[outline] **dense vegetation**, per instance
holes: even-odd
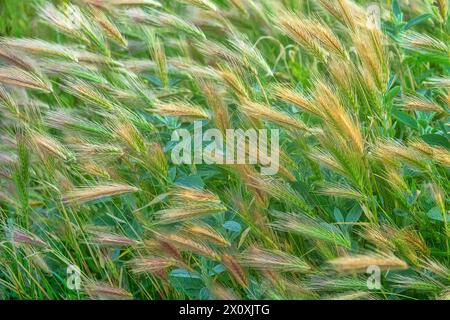
[[[87,298],[154,299],[450,299],[449,129],[450,71],[448,0],[390,0],[377,2],[381,18],[379,22],[372,1],[326,0],[129,0],[28,1],[2,0],[0,4],[0,253],[0,297],[4,299],[83,299]],[[257,165],[176,165],[171,162],[172,132],[179,127],[193,131],[193,120],[202,120],[204,128],[280,128],[280,170],[276,176],[262,176]],[[69,265],[81,272],[80,290],[67,285]],[[381,287],[367,285],[373,267],[381,269]]]

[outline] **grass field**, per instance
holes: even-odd
[[[330,0],[36,0],[0,0],[0,299],[450,299],[450,244],[449,177],[450,38],[447,0],[402,0],[368,1]],[[276,175],[261,175],[261,163],[221,164],[196,163],[175,164],[173,133],[182,128],[193,134],[195,120],[207,129],[279,130],[279,169]]]

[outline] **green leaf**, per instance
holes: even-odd
[[[398,110],[394,110],[392,113],[395,119],[396,119],[403,124],[415,130],[418,130],[419,128],[417,121],[406,113],[402,111]]]
[[[353,207],[347,215],[346,218],[346,222],[350,222],[350,223],[359,221],[360,218],[362,214],[362,210],[359,205],[357,205]]]
[[[201,278],[195,273],[190,272],[185,269],[181,269],[181,268],[179,269],[175,269],[170,272],[170,276],[172,277],[183,278]]]
[[[448,131],[446,126],[447,125],[442,122],[443,121],[438,121],[438,124],[440,128],[442,131],[442,132],[447,139],[450,139],[450,136],[447,131]]]
[[[400,93],[401,89],[401,87],[400,86],[396,86],[391,89],[385,94],[385,101],[387,102],[391,102],[393,99],[395,97]]]
[[[429,19],[432,15],[428,13],[427,14],[423,14],[416,17],[412,19],[404,26],[404,30],[407,30],[418,24],[419,24]]]
[[[213,276],[221,273],[225,271],[226,271],[226,269],[224,265],[222,264],[218,264],[212,268],[212,271],[208,272],[209,276]]]
[[[403,19],[403,15],[400,6],[398,2],[398,0],[393,0],[392,3],[392,9],[395,17],[398,22],[401,22]]]
[[[345,220],[341,212],[338,208],[335,207],[333,211],[333,212],[336,222],[344,222]]]
[[[446,147],[444,148],[450,149],[450,143],[449,139],[441,135],[437,134],[424,134],[426,135],[422,135],[422,139],[429,144],[433,146],[437,146]]]
[[[201,177],[197,175],[192,175],[194,176],[187,176],[178,178],[175,182],[175,184],[191,188],[202,189],[204,188],[204,183]]]
[[[234,221],[228,220],[230,221],[226,221],[223,225],[224,228],[231,231],[239,233],[241,232],[242,228],[240,224]]]
[[[440,209],[437,206],[432,208],[427,212],[427,216],[432,219],[435,220],[444,222],[444,217]],[[447,214],[446,217],[446,221],[449,222],[450,222],[450,214]]]

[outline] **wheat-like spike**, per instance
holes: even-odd
[[[156,8],[162,7],[161,3],[159,1],[155,0],[81,0],[84,2],[100,8],[109,9],[112,7],[133,6],[141,6],[158,7]]]
[[[249,175],[248,180],[248,184],[253,187],[261,191],[266,193],[276,199],[290,204],[294,205],[302,210],[306,213],[311,213],[311,209],[300,194],[291,188],[290,185],[279,179],[271,178],[267,178],[256,176]]]
[[[144,138],[141,133],[131,122],[115,120],[114,122],[110,124],[112,131],[116,134],[117,138],[130,148],[135,152],[142,155],[146,153],[148,149],[146,144]]]
[[[69,17],[68,14],[61,11],[51,3],[47,3],[39,8],[39,15],[42,20],[47,24],[52,27],[74,38],[83,40],[84,42],[88,40],[85,38],[81,29],[80,18],[78,17]]]
[[[249,14],[246,6],[244,0],[230,0],[230,1],[234,7],[236,7],[239,11],[243,13],[247,16]]]
[[[133,8],[122,11],[122,15],[126,18],[133,20],[138,23],[150,25],[158,27],[170,27],[174,29],[185,33],[191,36],[196,39],[205,41],[206,37],[202,31],[194,25],[184,20],[177,16],[157,10],[147,11],[137,8]]]
[[[230,288],[226,288],[219,284],[215,283],[209,288],[210,289],[214,297],[215,297],[219,300],[241,300],[237,294]],[[238,1],[236,0],[231,0],[234,1]]]
[[[73,144],[70,146],[72,150],[74,150],[77,155],[84,158],[97,159],[104,159],[113,158],[111,159],[122,157],[124,153],[123,149],[115,145],[109,144],[104,144],[100,145],[98,144],[93,144],[85,142],[79,142],[81,143]]]
[[[115,67],[119,68],[124,67],[120,62],[114,60],[109,57],[96,53],[91,52],[84,50],[74,50],[73,53],[79,63],[87,66],[88,67],[93,67],[90,65],[98,65],[102,66],[103,65]]]
[[[446,149],[442,147],[439,147],[431,146],[426,143],[422,141],[417,140],[413,140],[408,143],[408,147],[409,146],[415,150],[431,158],[437,162],[448,167],[450,166],[450,152]]]
[[[344,138],[350,141],[354,150],[361,154],[364,152],[364,141],[361,132],[360,126],[358,121],[349,115],[349,114],[342,105],[342,103],[333,90],[329,85],[322,81],[318,81],[316,84],[316,91],[314,101],[318,110],[322,116],[327,125],[331,127],[333,130]]]
[[[171,190],[172,202],[183,204],[187,202],[212,203],[216,204],[220,204],[221,202],[217,195],[216,195],[211,192],[198,189],[181,186],[177,186]]]
[[[252,247],[240,255],[240,260],[242,265],[262,270],[276,271],[289,272],[309,272],[311,269],[309,265],[301,259],[297,257],[284,252],[283,251],[262,249],[257,247]]]
[[[29,245],[39,247],[44,247],[42,248],[48,247],[48,244],[35,235],[31,233],[28,231],[15,227],[8,227],[6,231],[10,236],[10,239],[13,243]]]
[[[36,62],[28,56],[13,49],[8,48],[4,45],[0,45],[0,59],[1,59],[8,62],[9,63],[13,64],[22,69],[33,72],[36,72],[37,70]]]
[[[217,7],[212,1],[208,0],[180,0],[183,2],[191,5],[196,6],[202,9],[216,11],[219,9]]]
[[[51,84],[43,79],[39,76],[35,74],[13,66],[6,67],[0,67],[0,82],[9,85],[33,89],[41,91],[48,93],[52,93],[52,88]]]
[[[201,81],[200,85],[207,101],[208,105],[212,110],[214,114],[214,121],[218,129],[223,133],[225,133],[227,129],[231,128],[230,119],[230,115],[228,109],[223,100],[222,94],[218,93],[218,88],[214,86],[211,82]]]
[[[422,268],[426,269],[424,270],[429,270],[434,273],[442,277],[443,278],[450,278],[450,269],[443,264],[438,261],[428,258],[423,258],[425,259],[421,259],[420,263]]]
[[[185,73],[189,75],[194,78],[207,79],[212,80],[216,80],[216,81],[220,80],[220,74],[213,68],[209,66],[203,66],[195,63],[195,62],[184,59],[178,58],[170,58],[168,61],[169,67],[169,71],[176,72],[174,71]]]
[[[256,119],[260,119],[270,121],[281,125],[291,129],[295,129],[307,131],[309,130],[307,126],[299,120],[296,119],[286,114],[264,105],[260,103],[255,102],[248,100],[244,100],[241,105],[241,110],[246,114],[251,117]]]
[[[183,221],[200,217],[207,215],[219,213],[224,211],[227,209],[223,206],[219,205],[198,204],[190,204],[183,207],[178,207],[159,210],[154,214],[159,217],[158,223],[167,224]]]
[[[203,239],[211,242],[220,246],[226,247],[230,246],[230,242],[224,238],[222,234],[221,234],[213,228],[208,225],[200,223],[200,224],[196,223],[196,224],[191,223],[185,225],[183,229],[185,232],[190,234],[193,236],[199,237]]]
[[[292,13],[287,12],[283,12],[277,19],[277,23],[280,29],[300,45],[312,55],[320,60],[325,60],[325,56],[323,50],[315,38],[308,29],[308,25],[306,21],[302,19],[298,16]]]
[[[348,53],[339,39],[330,28],[326,25],[317,20],[308,19],[306,22],[308,29],[313,37],[327,50],[347,60]]]
[[[244,58],[248,60],[248,65],[254,64],[264,70],[268,76],[272,76],[273,74],[271,69],[259,51],[245,39],[245,41],[242,35],[239,37],[235,36],[230,42],[235,51],[240,52]]]
[[[399,102],[402,106],[403,109],[408,110],[413,110],[429,112],[434,112],[441,113],[445,112],[445,110],[437,104],[429,99],[428,98],[415,95],[405,95]]]
[[[441,18],[444,24],[447,22],[448,16],[448,0],[436,0],[435,3],[437,5],[439,12]]]
[[[83,119],[76,115],[70,112],[64,110],[56,109],[58,110],[53,110],[46,113],[45,122],[49,127],[71,132],[79,132],[90,135],[105,138],[112,138],[111,132],[97,123]]]
[[[35,251],[29,247],[25,246],[22,249],[26,255],[25,258],[29,259],[32,264],[39,270],[47,274],[51,274],[53,272],[52,271],[40,253]]]
[[[138,73],[155,70],[156,68],[156,64],[154,61],[145,59],[128,59],[126,60],[121,60],[119,61],[122,66],[127,70],[130,70],[131,72]]]
[[[383,270],[389,269],[391,270],[400,269],[407,269],[408,265],[403,261],[396,257],[392,255],[386,254],[367,254],[363,255],[359,255],[340,257],[329,261],[333,268],[339,272],[366,272],[368,267],[372,266],[376,266]]]
[[[119,44],[123,47],[125,48],[129,45],[127,41],[118,28],[101,10],[94,10],[92,13],[94,18],[97,23],[108,36]]]
[[[180,235],[170,234],[162,236],[162,239],[171,244],[172,244],[181,250],[188,251],[207,257],[214,260],[220,260],[219,256],[214,250],[203,243],[196,241],[185,235]]]
[[[152,46],[152,54],[153,58],[156,63],[157,68],[159,72],[159,76],[162,84],[164,87],[168,87],[169,83],[168,73],[167,66],[167,60],[163,43],[161,42],[159,38],[155,38],[153,41]]]
[[[325,297],[325,300],[346,300],[344,301],[351,300],[375,300],[378,298],[370,292],[362,291],[354,291],[352,292],[347,292],[342,294],[338,294]]]
[[[412,290],[427,292],[441,292],[444,287],[440,282],[434,279],[428,278],[424,278],[420,276],[414,275],[412,276],[396,275],[392,280],[394,287]]]
[[[182,102],[160,102],[150,111],[166,116],[172,116],[189,118],[196,119],[209,119],[210,115],[200,107],[198,106]]]
[[[389,226],[385,225],[378,226],[370,225],[366,225],[358,234],[362,237],[366,239],[370,242],[374,244],[381,250],[387,251],[391,251],[395,249],[395,245],[392,240],[392,239],[396,232],[397,231]]]
[[[92,232],[92,235],[89,240],[92,243],[101,246],[113,247],[130,246],[134,246],[138,244],[139,242],[133,239],[120,235],[102,232]]]
[[[244,270],[240,265],[239,262],[231,255],[226,253],[222,255],[222,262],[236,281],[243,287],[247,287],[248,285],[248,281],[247,276]]]
[[[333,226],[325,223],[319,219],[314,219],[304,215],[296,215],[279,212],[272,213],[277,217],[277,220],[270,225],[277,230],[297,233],[308,238],[329,242],[344,247],[349,248],[351,244],[349,239],[336,228]]]
[[[0,85],[0,105],[4,105],[5,106],[9,109],[14,110],[12,109],[17,109],[16,102],[10,94],[3,85]]]
[[[450,77],[441,77],[435,76],[437,77],[432,77],[426,80],[424,83],[426,85],[433,88],[450,88]]]
[[[115,103],[111,101],[101,92],[91,84],[85,81],[79,79],[71,78],[67,78],[61,86],[63,90],[92,105],[97,105],[102,107],[106,109],[112,109],[116,107]]]
[[[89,283],[85,284],[82,288],[90,297],[94,299],[107,300],[128,300],[133,298],[131,293],[121,288],[115,287],[105,283],[89,281]]]
[[[68,152],[58,141],[53,138],[49,136],[44,135],[37,132],[33,132],[30,136],[33,144],[38,148],[39,152],[44,155],[49,154],[59,157],[64,160],[68,160]]]
[[[106,197],[118,195],[126,193],[135,192],[139,191],[139,189],[135,187],[129,185],[121,184],[110,184],[106,185],[100,185],[88,187],[84,187],[78,188],[68,193],[63,196],[62,201],[67,204],[74,203],[81,203],[94,200],[100,199]]]
[[[363,26],[366,21],[366,16],[364,10],[353,2],[348,0],[318,0],[321,6],[335,18],[339,21],[351,31],[355,33],[358,29],[357,27]]]
[[[238,66],[246,68],[251,69],[251,66],[249,65],[247,60],[242,58],[238,53],[219,43],[208,40],[196,42],[196,46],[199,51],[206,57],[210,59],[213,58],[220,59],[232,65]]]
[[[347,27],[351,29],[352,30],[356,30],[355,13],[353,9],[352,11],[352,7],[349,0],[337,0],[338,8],[339,6],[341,16],[343,19]]]
[[[77,60],[76,56],[74,55],[73,50],[64,46],[57,44],[48,42],[43,40],[22,38],[0,38],[0,44],[7,47],[25,51],[26,52],[31,54],[48,56],[53,57],[59,57],[68,59],[76,62]]]
[[[176,261],[174,259],[165,257],[139,257],[141,258],[136,258],[130,261],[129,265],[133,273],[158,273],[167,269],[175,265]]]
[[[449,52],[449,47],[443,42],[426,34],[424,34],[413,32],[406,33],[401,37],[400,43],[404,48],[421,53],[426,52],[441,54],[448,56]]]
[[[321,115],[309,98],[294,90],[290,87],[282,85],[275,85],[273,88],[274,93],[273,93],[275,97],[281,100],[288,102],[292,104],[301,110],[304,110],[313,114],[317,116],[321,117]]]
[[[387,140],[380,140],[376,145],[373,154],[376,158],[383,162],[388,161],[393,163],[401,161],[411,165],[421,170],[427,170],[427,165],[426,163],[419,153],[412,148],[409,148],[401,143],[397,141]]]
[[[318,191],[319,194],[322,194],[335,197],[350,199],[360,200],[364,200],[366,198],[365,197],[362,193],[355,189],[349,186],[342,185],[336,184],[331,184],[320,188]]]
[[[235,64],[230,64],[228,65],[221,65],[219,68],[219,73],[222,80],[229,88],[233,90],[233,92],[239,100],[250,98],[250,94],[244,78],[244,70]]]

